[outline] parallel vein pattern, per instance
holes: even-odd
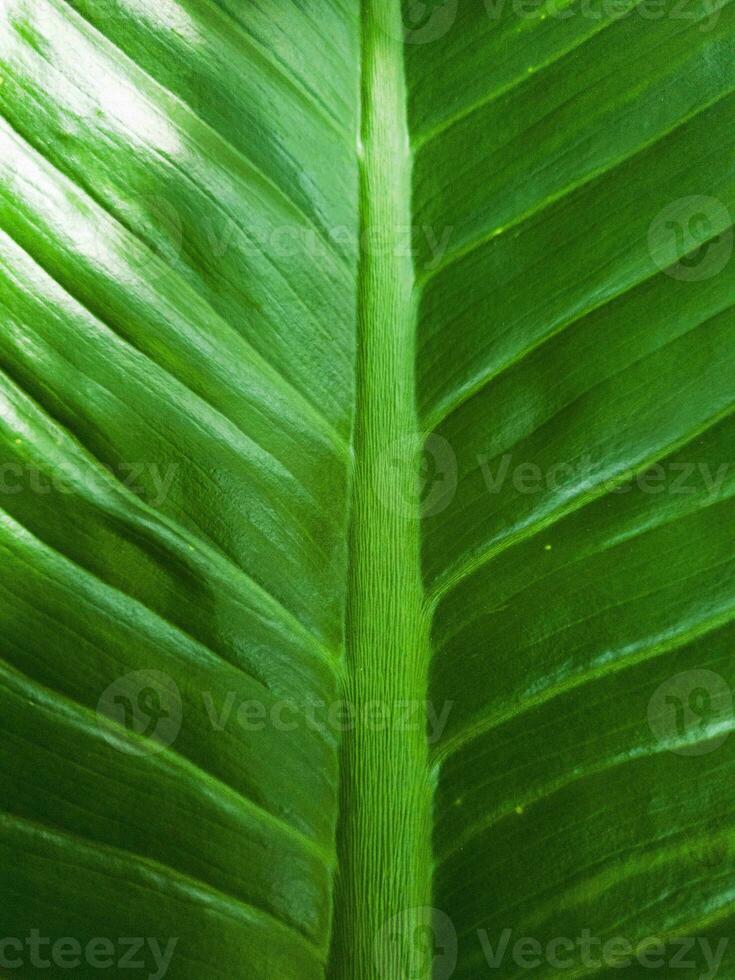
[[[735,189],[730,133],[735,122],[735,7],[692,4],[682,19],[670,5],[654,25],[634,3],[627,11],[569,5],[570,17],[519,16],[500,5],[495,20],[478,4],[460,7],[456,21],[441,41],[406,49],[415,153],[414,224],[420,271],[418,378],[423,430],[433,433],[424,534],[424,574],[434,609],[431,700],[454,707],[433,756],[437,776],[435,904],[450,916],[458,937],[458,977],[474,978],[488,969],[486,942],[496,950],[505,929],[545,944],[556,937],[624,937],[633,951],[656,936],[700,935],[716,948],[735,920],[729,865],[734,829],[732,711],[735,572],[729,528],[733,520],[735,282],[732,254]],[[584,966],[576,948],[569,976],[618,976],[614,961]],[[437,258],[421,229],[429,226],[435,243],[450,226],[449,249]],[[509,953],[498,971],[504,978],[526,975]],[[724,953],[721,976],[732,969],[732,951]],[[537,975],[556,975],[543,957]]]
[[[338,734],[324,719],[337,694],[345,605],[347,493],[355,347],[358,34],[357,20],[339,2],[322,4],[319,17],[295,7],[265,16],[254,6],[202,0],[87,2],[80,0],[10,0],[0,10],[0,367],[0,550],[2,554],[0,686],[3,778],[1,833],[2,936],[74,936],[83,946],[93,937],[147,936],[177,943],[168,976],[318,979],[324,972],[331,927],[338,792]],[[99,973],[85,959],[74,976]]]
[[[177,980],[428,980],[431,957],[456,958],[457,980],[485,975],[507,929],[512,937],[624,939],[631,956],[653,948],[668,963],[680,936],[695,935],[719,952],[720,976],[735,973],[733,880],[735,563],[729,529],[735,520],[735,166],[735,4],[729,1],[540,0],[537,10],[509,2],[147,0],[4,0],[0,8],[0,617],[0,937],[147,937],[174,949],[166,975]],[[590,963],[573,950],[568,977],[639,975],[622,952]],[[427,700],[431,734],[371,713]],[[422,503],[415,499],[419,434],[428,438]],[[331,710],[347,696],[358,717],[340,726]],[[496,975],[519,978],[528,972],[508,953]],[[450,918],[428,945],[432,905]],[[82,980],[100,973],[87,958],[73,972]],[[545,958],[535,975],[557,975]]]

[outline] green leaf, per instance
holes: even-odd
[[[715,0],[602,0],[260,3],[221,0],[6,0],[0,9],[0,591],[0,755],[0,974],[89,978],[134,966],[149,977],[313,980],[444,980],[485,976],[641,976],[683,968],[682,976],[729,976],[735,968],[732,795],[735,566],[728,529],[735,518],[733,164],[735,6]]]

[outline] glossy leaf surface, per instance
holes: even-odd
[[[418,980],[457,978],[528,973],[512,943],[532,936],[539,977],[556,975],[548,943],[568,939],[569,976],[648,976],[646,950],[670,969],[679,938],[696,936],[694,978],[733,927],[733,558],[730,528],[735,515],[735,280],[733,276],[735,20],[732,3],[633,4],[404,3],[388,0],[253,3],[230,0],[4,0],[0,8],[0,509],[1,938],[15,975],[69,976],[63,962],[40,968],[25,939],[33,931],[80,945],[74,977],[99,975],[89,943],[110,940],[112,976],[123,971],[120,937],[143,937],[146,975],[298,980]],[[433,949],[418,950],[411,908],[420,924],[434,928]],[[599,942],[589,960],[576,941],[587,929]],[[725,943],[716,967],[729,976],[735,954]],[[489,964],[507,929],[513,936],[500,965]],[[404,701],[419,721],[402,726]]]

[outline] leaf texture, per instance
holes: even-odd
[[[569,976],[648,976],[647,949],[669,966],[680,939],[691,936],[716,948],[733,929],[733,708],[735,456],[734,234],[735,8],[731,2],[550,2],[524,13],[504,2],[418,4],[391,0],[249,3],[224,0],[5,0],[0,7],[0,581],[1,937],[73,937],[83,947],[99,938],[146,937],[145,956],[175,939],[167,976],[292,980],[430,980],[485,976],[505,930],[539,944],[538,976],[555,976],[548,943],[571,941]],[[420,706],[419,727],[371,724],[370,707]],[[576,937],[587,932],[602,944],[622,936],[629,951],[581,960]],[[434,950],[419,950],[410,910],[434,930]],[[524,977],[528,969],[508,952],[496,975]],[[733,973],[735,948],[724,944],[717,975]],[[357,726],[334,722],[345,702],[360,717]],[[73,975],[99,975],[88,955]],[[56,962],[43,975],[69,976]]]

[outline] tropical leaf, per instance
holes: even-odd
[[[733,170],[729,134],[735,121],[735,7],[712,0],[429,3],[384,0],[256,3],[212,0],[4,0],[0,8],[0,546],[2,556],[0,973],[22,976],[128,975],[300,980],[416,980],[557,974],[729,976],[735,965],[732,823],[735,566],[728,527],[735,516]]]

